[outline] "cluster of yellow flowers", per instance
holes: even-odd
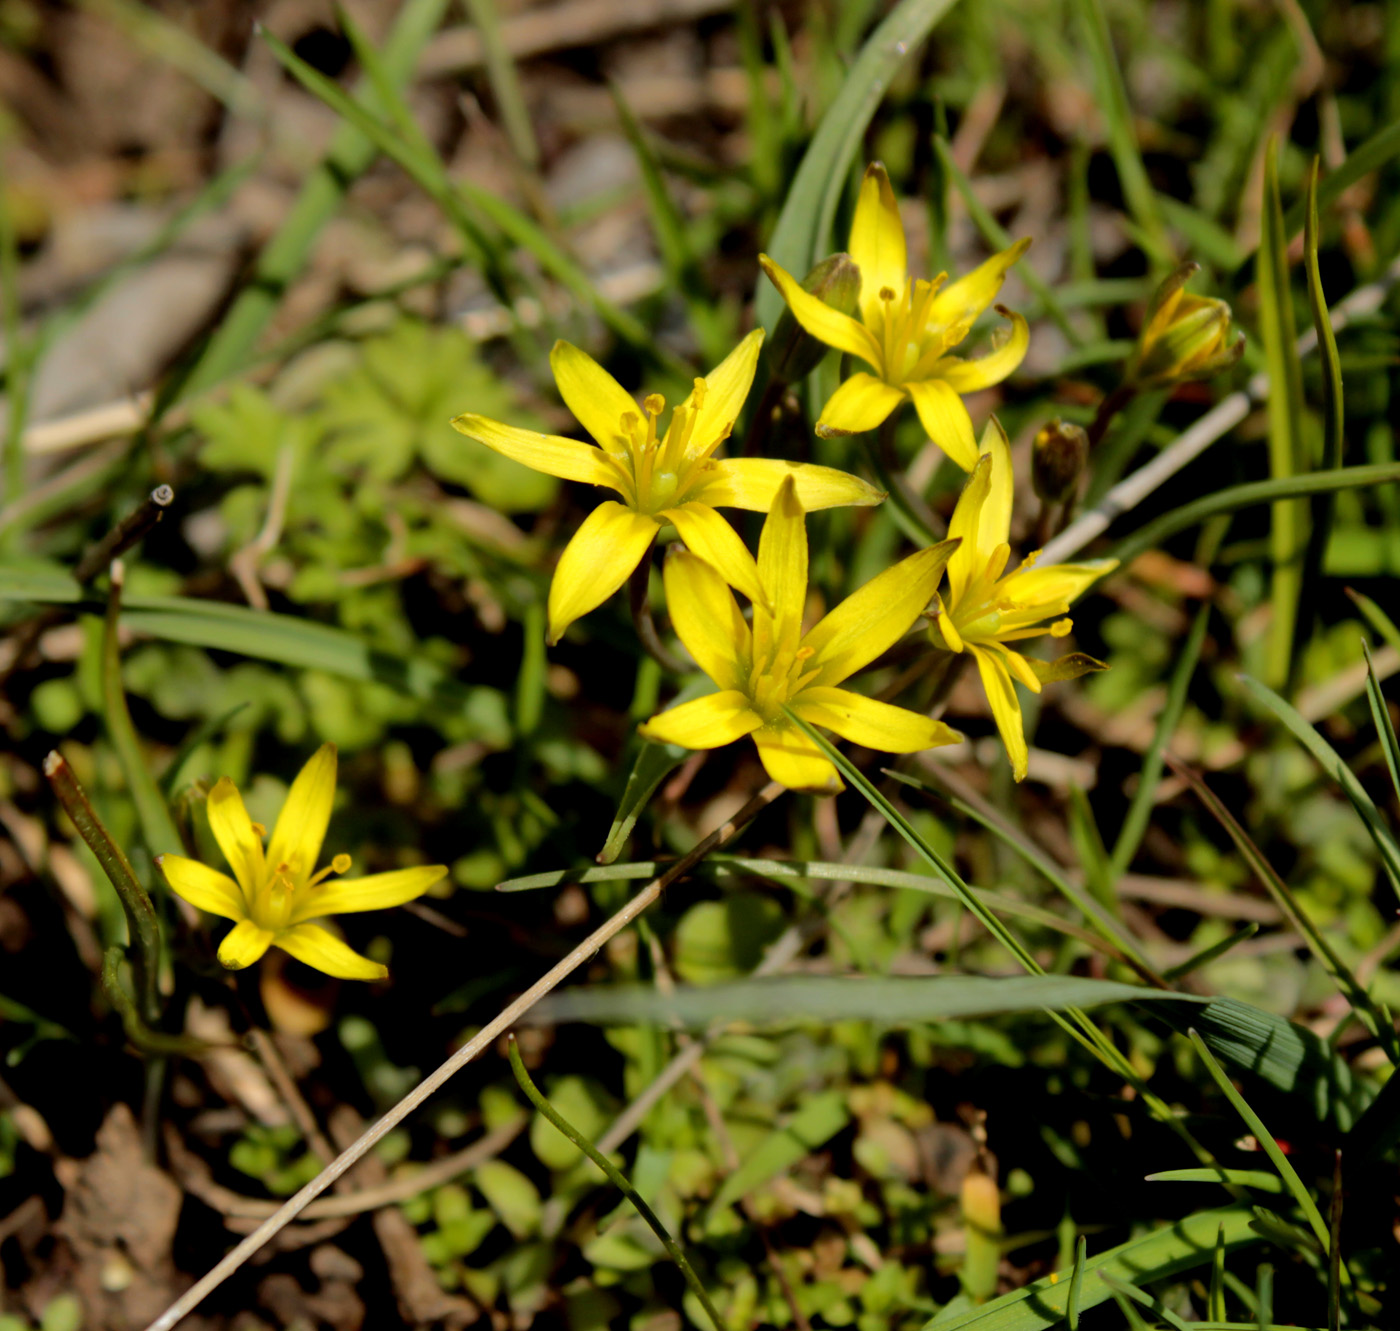
[[[1018,782],[1027,774],[1028,753],[1013,679],[1032,689],[1100,666],[1081,654],[1050,664],[1026,658],[1010,644],[1036,635],[1069,633],[1069,603],[1115,565],[1110,561],[1036,567],[1034,554],[1007,575],[1014,480],[1007,437],[993,419],[978,444],[962,395],[1002,381],[1021,363],[1029,344],[1024,317],[997,306],[1012,327],[1006,341],[978,361],[954,355],[1029,242],[1021,240],[958,281],[911,279],[899,207],[882,165],[868,167],[854,214],[848,252],[860,275],[858,318],[831,307],[765,256],[759,260],[805,331],[870,366],[847,377],[823,409],[815,431],[824,437],[873,430],[910,399],[932,441],[971,475],[951,521],[948,540],[913,554],[872,580],[803,634],[802,618],[807,596],[806,511],[840,505],[878,504],[885,496],[861,479],[827,467],[771,459],[714,457],[733,428],[754,379],[763,331],[751,333],[674,411],[664,435],[657,437],[663,398],[647,396],[641,409],[608,372],[575,346],[560,341],[551,358],[561,396],[598,446],[463,414],[451,422],[460,432],[533,468],[616,491],[587,518],[559,559],[548,597],[549,642],[623,586],[668,523],[685,545],[668,552],[664,578],[672,627],[719,691],[665,711],[640,728],[647,738],[694,748],[715,748],[750,734],[769,776],[795,789],[832,793],[842,787],[836,770],[787,713],[870,748],[901,754],[955,742],[961,737],[940,721],[836,687],[904,637],[927,611],[934,646],[974,658]],[[717,507],[767,512],[756,562]],[[752,602],[750,623],[730,588]],[[947,595],[936,592],[946,568]]]

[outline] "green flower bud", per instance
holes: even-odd
[[[1221,300],[1186,293],[1185,284],[1200,266],[1189,261],[1182,264],[1167,277],[1153,295],[1137,345],[1125,368],[1124,385],[1141,390],[1207,379],[1235,364],[1243,353],[1244,333],[1234,334],[1231,306]]]
[[[796,383],[806,377],[819,364],[830,348],[803,329],[795,320],[789,308],[785,306],[766,348],[773,376],[784,384]],[[848,315],[855,315],[861,284],[860,270],[847,253],[838,253],[827,257],[813,267],[801,283],[802,288],[830,307]]]
[[[1032,445],[1032,480],[1035,493],[1045,503],[1058,504],[1066,502],[1075,494],[1079,480],[1087,461],[1089,446],[1087,432],[1078,425],[1055,418],[1037,432]]]

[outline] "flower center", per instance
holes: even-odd
[[[282,861],[272,871],[251,905],[250,914],[255,924],[264,929],[280,932],[289,926],[297,893],[304,895],[332,874],[344,874],[351,866],[351,856],[342,853],[336,855],[330,864],[306,879],[296,860]]]
[[[642,403],[645,419],[634,412],[623,413],[620,432],[627,443],[635,498],[631,506],[637,511],[651,516],[684,502],[706,468],[706,460],[727,436],[728,429],[718,432],[712,439],[695,439],[695,427],[706,398],[707,386],[704,379],[696,378],[690,400],[674,409],[665,436],[658,437],[657,422],[666,405],[661,394],[650,394]]]

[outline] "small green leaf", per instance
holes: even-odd
[[[764,1139],[727,1179],[711,1205],[711,1215],[738,1201],[747,1194],[791,1167],[822,1146],[846,1126],[851,1116],[844,1092],[834,1089],[818,1093],[807,1100],[787,1124]]]

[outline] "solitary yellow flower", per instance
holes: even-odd
[[[994,417],[984,432],[979,459],[956,506],[948,534],[962,541],[948,563],[948,591],[932,618],[930,633],[935,645],[958,654],[968,650],[975,660],[998,728],[1011,760],[1015,779],[1021,782],[1027,774],[1028,750],[1013,678],[1037,694],[1044,683],[1071,678],[1107,667],[1085,654],[1074,653],[1049,663],[1026,657],[1005,644],[1040,635],[1066,636],[1073,625],[1067,617],[1045,622],[1068,611],[1071,602],[1094,582],[1117,566],[1116,559],[1036,567],[1037,551],[1026,558],[1015,572],[1002,576],[1010,555],[1008,539],[1013,497],[1013,478],[1008,440]]]
[[[587,518],[561,555],[549,592],[547,638],[554,644],[574,620],[594,609],[620,588],[647,554],[659,530],[672,523],[687,547],[753,600],[762,599],[752,555],[716,507],[730,507],[767,512],[783,478],[792,476],[807,508],[876,504],[884,495],[863,480],[832,468],[759,458],[717,459],[712,456],[730,433],[751,387],[763,334],[756,329],[708,377],[695,379],[693,392],[673,412],[664,436],[658,438],[657,423],[666,403],[659,394],[645,397],[641,410],[619,383],[582,350],[562,340],[554,345],[550,362],[563,400],[599,446],[509,426],[469,413],[451,421],[456,430],[539,471],[613,489],[622,499],[604,501]]]
[[[686,551],[670,551],[664,573],[669,613],[680,640],[720,691],[658,714],[639,729],[645,738],[700,749],[718,747],[751,734],[770,778],[796,789],[833,794],[844,787],[835,767],[783,711],[784,703],[810,724],[825,727],[856,744],[899,754],[957,742],[961,737],[942,722],[835,686],[897,642],[912,627],[932,596],[956,542],[948,541],[915,553],[871,580],[803,635],[801,621],[807,594],[808,549],[803,508],[791,478],[780,486],[760,537],[757,571],[765,596],[754,603],[751,629],[724,580],[712,566]]]
[[[877,428],[907,398],[911,397],[928,437],[962,468],[971,472],[979,457],[971,420],[960,396],[1003,381],[1022,362],[1030,340],[1025,318],[999,305],[996,310],[1012,322],[1010,338],[981,359],[968,360],[947,354],[965,339],[976,319],[994,300],[1009,269],[1031,242],[1024,238],[947,287],[945,273],[931,281],[911,279],[907,273],[906,244],[898,207],[883,165],[875,163],[867,167],[853,221],[848,251],[861,271],[860,320],[836,311],[803,290],[799,283],[764,254],[758,259],[801,325],[821,341],[864,360],[875,373],[858,372],[847,378],[824,407],[815,431],[823,436],[859,433]]]
[[[157,855],[156,861],[173,891],[198,908],[234,921],[236,926],[221,942],[217,955],[225,968],[242,969],[254,963],[274,944],[310,966],[338,978],[376,980],[387,976],[387,968],[362,956],[313,920],[334,914],[390,908],[412,900],[448,874],[446,865],[420,866],[347,881],[326,881],[350,869],[350,856],[338,853],[328,867],[314,871],[331,814],[337,766],[336,746],[326,743],[311,757],[292,784],[265,851],[263,827],[251,821],[238,790],[228,777],[221,778],[210,792],[207,808],[210,826],[233,873],[231,877],[194,860],[174,854]]]

